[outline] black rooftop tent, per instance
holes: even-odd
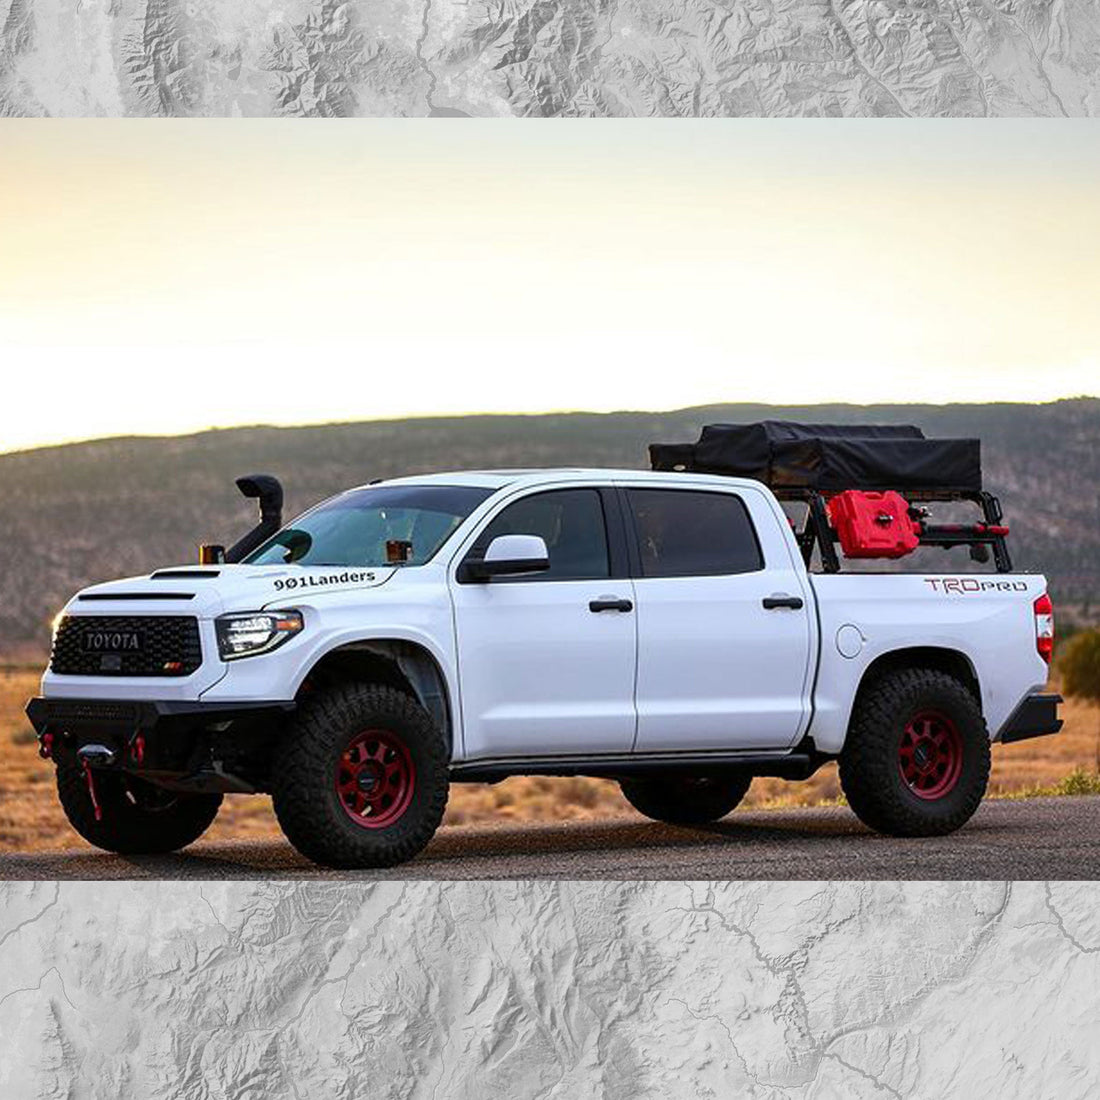
[[[918,427],[906,425],[820,425],[767,420],[752,425],[718,424],[705,426],[697,444],[652,444],[649,451],[654,470],[684,470],[754,478],[775,489],[828,491],[890,489],[937,493],[964,494],[981,492],[980,442],[976,439],[927,439]]]
[[[992,548],[998,571],[1011,571],[999,501],[983,490],[979,439],[928,439],[918,427],[910,425],[828,425],[769,420],[748,424],[715,424],[704,426],[696,443],[650,444],[651,468],[661,471],[680,471],[752,478],[765,483],[781,500],[806,502],[810,509],[804,529],[796,533],[808,563],[815,545],[820,547],[823,569],[832,572],[840,568],[824,503],[828,496],[849,490],[868,491],[895,490],[911,501],[971,501],[981,508],[984,522],[976,525],[923,525],[921,545],[942,547],[968,545],[975,560],[986,561]]]

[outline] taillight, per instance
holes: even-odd
[[[1055,633],[1053,604],[1049,596],[1045,593],[1034,601],[1034,609],[1037,650],[1041,657],[1049,664],[1052,659]]]

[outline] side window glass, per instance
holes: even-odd
[[[608,547],[603,509],[599,493],[593,489],[556,490],[527,497],[509,506],[494,519],[478,539],[476,549],[483,553],[494,538],[506,534],[525,534],[542,536],[548,548],[550,569],[528,578],[532,580],[601,579],[610,576]]]
[[[639,547],[643,577],[672,577],[698,575],[725,575],[756,571],[763,568],[762,554],[746,507],[740,498],[730,494],[690,490],[628,489],[628,495]]]

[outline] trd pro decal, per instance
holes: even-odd
[[[961,595],[976,594],[995,591],[1010,592],[1025,592],[1029,589],[1027,582],[1018,580],[1011,581],[1003,580],[982,579],[973,577],[951,578],[932,577],[923,579],[925,583],[931,586],[933,591],[946,595],[956,594]]]

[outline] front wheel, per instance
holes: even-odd
[[[726,816],[739,804],[747,792],[751,783],[752,775],[728,775],[719,778],[697,777],[630,778],[619,781],[622,793],[635,809],[654,820],[672,824],[689,825],[710,823]]]
[[[977,700],[969,689],[953,676],[936,670],[910,669],[887,674],[861,693],[839,763],[841,785],[851,807],[864,824],[886,835],[909,837],[946,835],[960,828],[974,814],[986,790],[991,760],[988,732]]]
[[[272,785],[274,811],[287,838],[299,852],[316,863],[337,868],[387,867],[409,860],[426,846],[442,820],[449,790],[449,756],[445,742],[427,711],[411,696],[389,687],[352,682],[321,692],[301,708],[296,719],[284,735],[276,755]]]
[[[73,828],[88,842],[102,849],[122,854],[164,854],[182,849],[199,838],[214,821],[222,801],[221,794],[185,794],[161,788],[126,773],[97,769],[92,770],[95,803],[83,767],[72,762],[59,761],[57,765],[57,788],[62,807]],[[96,802],[101,810],[97,819]]]

